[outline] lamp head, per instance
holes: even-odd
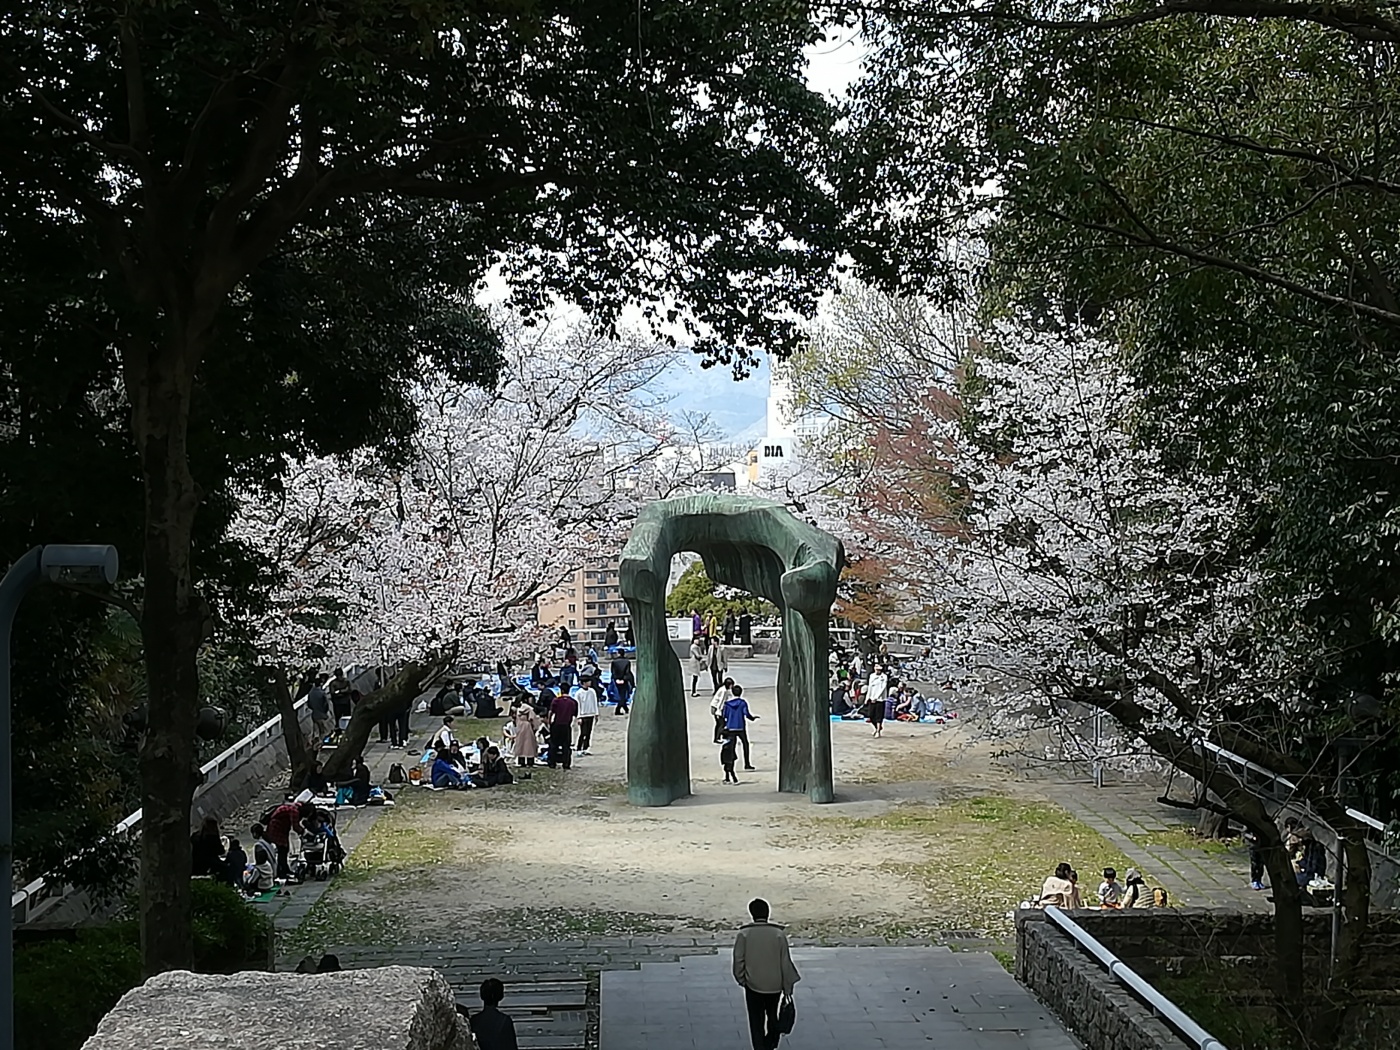
[[[76,583],[113,584],[118,577],[118,550],[112,545],[45,545],[40,556],[40,567],[45,577],[50,580]]]

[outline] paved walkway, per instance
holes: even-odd
[[[1194,822],[1196,812],[1160,804],[1161,786],[1126,781],[1095,788],[1091,780],[1065,782],[1045,780],[1037,784],[1051,800],[1064,807],[1075,818],[1104,836],[1145,870],[1149,883],[1165,887],[1174,905],[1270,912],[1267,892],[1250,891],[1248,853],[1240,840],[1199,848],[1172,832]],[[1186,798],[1185,790],[1178,785],[1172,797]],[[1098,873],[1081,881],[1097,885]]]
[[[943,948],[794,948],[793,957],[802,977],[797,994],[798,1020],[793,1034],[782,1042],[785,1050],[926,1050],[929,1046],[950,1050],[1073,1050],[1077,1045],[1052,1016],[987,953],[955,953]],[[672,964],[644,964],[639,970],[606,972],[601,975],[599,1050],[716,1050],[750,1045],[743,997],[732,976],[729,954],[694,957]]]
[[[333,879],[322,881],[311,880],[301,885],[287,885],[270,901],[252,905],[270,917],[276,930],[282,932],[294,930],[333,884]],[[339,807],[336,813],[337,832],[347,853],[351,854],[387,809],[376,806],[359,808]],[[373,730],[364,757],[371,770],[373,783],[387,787],[392,795],[398,789],[388,784],[389,767],[396,762],[407,768],[421,756],[421,746],[410,752],[402,748],[392,749],[378,742]],[[228,830],[244,834],[253,821],[270,807],[288,798],[286,770],[281,770],[257,797],[226,823]],[[417,742],[424,742],[441,720],[428,715],[414,713],[411,723],[411,738]]]

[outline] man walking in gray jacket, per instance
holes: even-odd
[[[760,898],[750,902],[749,911],[753,921],[742,926],[737,935],[733,952],[733,970],[736,981],[745,988],[745,997],[753,1050],[775,1050],[781,1039],[776,1027],[781,996],[792,997],[795,984],[801,978],[791,959],[790,949],[784,927],[769,921],[770,909],[768,902]]]

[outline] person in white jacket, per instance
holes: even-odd
[[[769,921],[770,907],[766,900],[759,898],[750,902],[749,911],[753,921],[742,926],[737,934],[733,952],[733,972],[736,980],[744,989],[753,1050],[776,1050],[780,1039],[777,1027],[779,1004],[783,996],[792,997],[795,985],[801,978],[792,960],[784,926]]]
[[[600,709],[600,702],[596,687],[596,681],[591,677],[581,679],[581,685],[574,694],[578,707],[579,727],[578,742],[575,750],[576,754],[586,755],[590,753],[592,731]]]
[[[714,739],[715,744],[721,744],[725,724],[724,705],[732,694],[733,679],[727,676],[721,685],[715,692],[710,703],[710,711],[715,720]]]
[[[692,697],[697,695],[697,689],[699,678],[706,673],[708,662],[708,654],[703,636],[696,636],[692,642],[689,653],[690,657],[690,667],[692,679],[691,692]]]

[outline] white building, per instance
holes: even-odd
[[[822,418],[814,413],[799,414],[784,364],[774,362],[770,371],[764,433],[749,454],[746,475],[749,486],[764,490],[781,489],[785,481],[801,470],[804,442],[819,433],[823,424]]]

